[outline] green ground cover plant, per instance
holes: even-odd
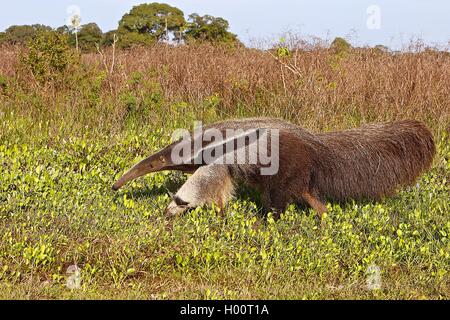
[[[9,299],[345,299],[450,299],[450,202],[449,81],[450,59],[448,53],[430,50],[412,51],[395,54],[370,49],[349,49],[342,55],[327,47],[300,47],[278,57],[261,50],[203,45],[176,47],[157,45],[144,49],[118,50],[113,64],[111,51],[74,57],[61,51],[55,69],[51,61],[39,62],[39,74],[30,56],[41,50],[50,54],[53,46],[47,46],[43,37],[42,47],[30,50],[14,47],[1,47],[0,55],[0,298]],[[174,172],[162,172],[137,179],[115,194],[111,189],[112,183],[130,166],[166,144],[175,128],[190,128],[194,119],[207,123],[221,119],[257,115],[283,117],[313,131],[343,129],[374,121],[415,118],[426,122],[433,131],[438,151],[432,169],[421,177],[415,186],[401,190],[396,196],[377,202],[328,203],[328,212],[319,224],[311,209],[292,206],[275,221],[271,215],[266,216],[250,194],[244,191],[221,213],[216,208],[199,208],[177,218],[170,227],[162,212],[170,200],[168,191],[175,192],[187,176]],[[373,269],[378,267],[380,283],[375,288],[367,282]],[[73,50],[56,45],[59,50]]]

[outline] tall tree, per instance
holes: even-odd
[[[104,44],[104,35],[102,31],[99,26],[95,23],[90,23],[80,26],[79,30],[77,30],[77,34],[75,34],[75,30],[65,25],[60,27],[56,29],[56,31],[63,34],[67,34],[69,37],[69,41],[70,45],[75,46],[77,41],[76,36],[77,36],[80,49],[85,52],[91,52],[96,50],[96,45]]]
[[[163,3],[152,3],[148,4],[143,4],[133,7],[131,11],[123,16],[119,23],[119,28],[118,30],[121,36],[121,42],[128,40],[132,43],[134,40],[138,43],[146,43],[154,41],[168,40],[167,38],[174,34],[180,33],[185,24],[184,13],[179,9]]]
[[[201,16],[195,13],[189,16],[188,23],[185,32],[185,37],[188,42],[193,41],[201,41],[218,42],[233,43],[237,42],[237,36],[234,34],[228,31],[229,27],[228,21],[220,17],[215,17],[208,15]]]
[[[96,51],[96,45],[101,45],[103,38],[103,32],[96,23],[89,23],[89,24],[82,25],[78,34],[78,39],[81,50],[86,51]]]
[[[48,31],[53,29],[47,26],[38,24],[32,25],[16,25],[12,26],[5,30],[3,38],[3,41],[12,44],[25,44],[36,36],[38,32],[43,31]]]
[[[117,37],[118,31],[116,30],[111,30],[107,32],[103,35],[102,45],[106,46],[110,46],[113,45],[114,41],[114,36],[116,35]]]

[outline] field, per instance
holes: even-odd
[[[297,43],[297,50],[284,48],[270,51],[203,45],[175,47],[156,45],[148,48],[65,57],[64,69],[32,61],[29,48],[0,47],[0,299],[384,299],[450,299],[450,141],[450,55],[446,52],[413,47],[395,54],[378,49],[344,49],[328,48],[316,43]],[[116,193],[111,190],[112,183],[130,166],[166,144],[175,128],[191,128],[194,120],[209,122],[227,118],[262,115],[282,117],[313,131],[344,129],[370,122],[412,118],[424,121],[433,131],[438,151],[432,169],[420,178],[415,186],[403,189],[396,196],[377,202],[328,203],[329,212],[319,224],[310,209],[291,206],[276,222],[271,215],[263,217],[260,207],[246,189],[222,213],[215,209],[199,208],[177,218],[171,228],[162,213],[170,199],[167,191],[174,192],[187,178],[180,173],[163,172],[138,179]]]

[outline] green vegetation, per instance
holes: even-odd
[[[111,46],[114,42],[114,35],[116,35],[118,44],[121,48],[129,48],[137,46],[148,46],[156,42],[171,41],[178,43],[195,41],[200,42],[225,43],[233,45],[238,43],[237,36],[228,31],[229,27],[228,21],[222,18],[208,15],[200,16],[195,13],[189,16],[189,22],[186,22],[183,11],[177,8],[164,3],[149,3],[135,6],[119,20],[117,30],[112,30],[104,33],[96,23],[88,23],[75,29],[68,26],[61,26],[54,31],[68,35],[69,44],[74,47],[79,43],[79,49],[84,52],[95,52],[99,46]],[[16,45],[25,45],[31,40],[35,39],[40,31],[49,31],[53,28],[42,25],[23,25],[21,26],[13,26],[0,33],[0,44],[4,43]]]
[[[336,38],[335,38],[331,44],[331,48],[337,53],[341,53],[349,51],[352,47],[344,38],[338,37]]]
[[[173,33],[176,37],[180,37],[182,28],[185,24],[184,13],[179,9],[166,4],[156,3],[149,4],[143,4],[136,6],[127,14],[125,14],[119,23],[119,34],[125,35],[127,37],[139,38],[138,35],[142,38],[144,42],[150,43],[155,41],[168,40],[169,33]]]
[[[5,42],[11,44],[18,44],[23,45],[30,41],[36,36],[38,32],[51,30],[50,27],[38,24],[33,25],[28,25],[12,26],[6,29],[4,33],[0,37],[0,43]]]
[[[229,22],[222,18],[218,18],[208,15],[201,16],[197,14],[191,14],[189,17],[189,22],[186,27],[185,36],[188,42],[197,41],[202,41],[217,42],[233,44],[237,43],[237,36],[234,34],[228,31],[229,27]]]
[[[28,53],[24,60],[25,65],[30,70],[34,77],[39,83],[44,84],[49,81],[53,81],[55,83],[58,81],[64,81],[64,73],[68,68],[76,63],[77,57],[74,52],[70,48],[68,42],[68,36],[64,34],[58,33],[51,31],[40,31],[34,40],[29,42],[28,49]]]
[[[449,187],[445,177],[449,172],[450,143],[442,140],[439,146],[440,154],[435,168],[421,179],[416,186],[380,203],[329,204],[330,211],[319,226],[309,209],[292,207],[277,221],[261,216],[259,209],[244,196],[231,203],[226,212],[200,208],[176,219],[171,228],[162,213],[169,200],[166,190],[174,191],[186,178],[174,173],[159,173],[137,180],[118,193],[109,190],[115,178],[143,156],[163,145],[167,132],[149,130],[139,133],[129,129],[114,137],[93,138],[87,133],[85,137],[67,137],[62,130],[49,136],[31,137],[25,142],[16,135],[17,131],[23,132],[30,124],[11,115],[3,115],[2,134],[0,138],[0,203],[0,258],[1,298],[212,298],[296,298],[449,298],[450,222]],[[366,288],[367,269],[371,264],[381,267],[382,286],[380,290],[371,291]],[[70,265],[77,265],[81,271],[81,289],[67,289],[66,284],[70,276],[65,272]],[[39,123],[40,130],[46,131],[45,124]]]
[[[63,35],[43,32],[25,53],[17,48],[0,49],[0,193],[0,298],[28,299],[105,298],[160,299],[174,298],[237,299],[316,299],[325,298],[450,299],[450,213],[449,194],[450,164],[448,76],[441,70],[449,70],[450,56],[437,52],[395,54],[370,50],[350,50],[336,60],[336,53],[328,48],[309,50],[286,48],[273,57],[267,52],[239,47],[235,48],[209,45],[170,47],[155,44],[147,48],[115,52],[115,65],[111,68],[112,53],[82,55],[80,59],[72,60],[73,49],[64,45]],[[130,166],[167,143],[174,128],[191,126],[193,120],[213,121],[226,118],[256,115],[284,117],[314,131],[347,128],[367,122],[411,117],[425,121],[435,133],[438,152],[432,169],[420,178],[416,186],[404,189],[396,196],[374,203],[328,203],[329,211],[319,224],[309,208],[291,206],[276,222],[270,214],[266,218],[245,189],[225,210],[199,208],[169,222],[163,217],[163,210],[170,200],[168,191],[175,192],[187,177],[174,172],[152,174],[134,181],[116,193],[110,190],[112,183]],[[373,265],[380,267],[381,287],[371,291],[366,283]]]
[[[85,52],[95,52],[97,49],[97,45],[101,46],[100,45],[104,43],[104,35],[102,31],[96,23],[87,23],[89,24],[82,25],[79,30],[77,35],[79,44],[81,50]],[[76,47],[76,38],[74,33],[70,31],[67,27],[62,27],[61,31],[69,35],[71,40],[69,42],[71,46]]]

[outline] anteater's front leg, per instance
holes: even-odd
[[[194,174],[188,178],[186,182],[178,191],[169,204],[165,211],[165,216],[176,216],[190,209],[202,206],[212,206],[213,204],[217,205],[220,209],[224,209],[228,202],[233,197],[235,187],[234,182],[227,167],[223,165],[219,165],[211,164],[212,165],[203,166],[196,170]]]
[[[285,190],[281,191],[282,190],[273,190],[275,189],[269,190],[264,190],[262,195],[264,208],[267,210],[271,210],[275,219],[279,219],[281,214],[285,211],[289,203],[289,201]]]

